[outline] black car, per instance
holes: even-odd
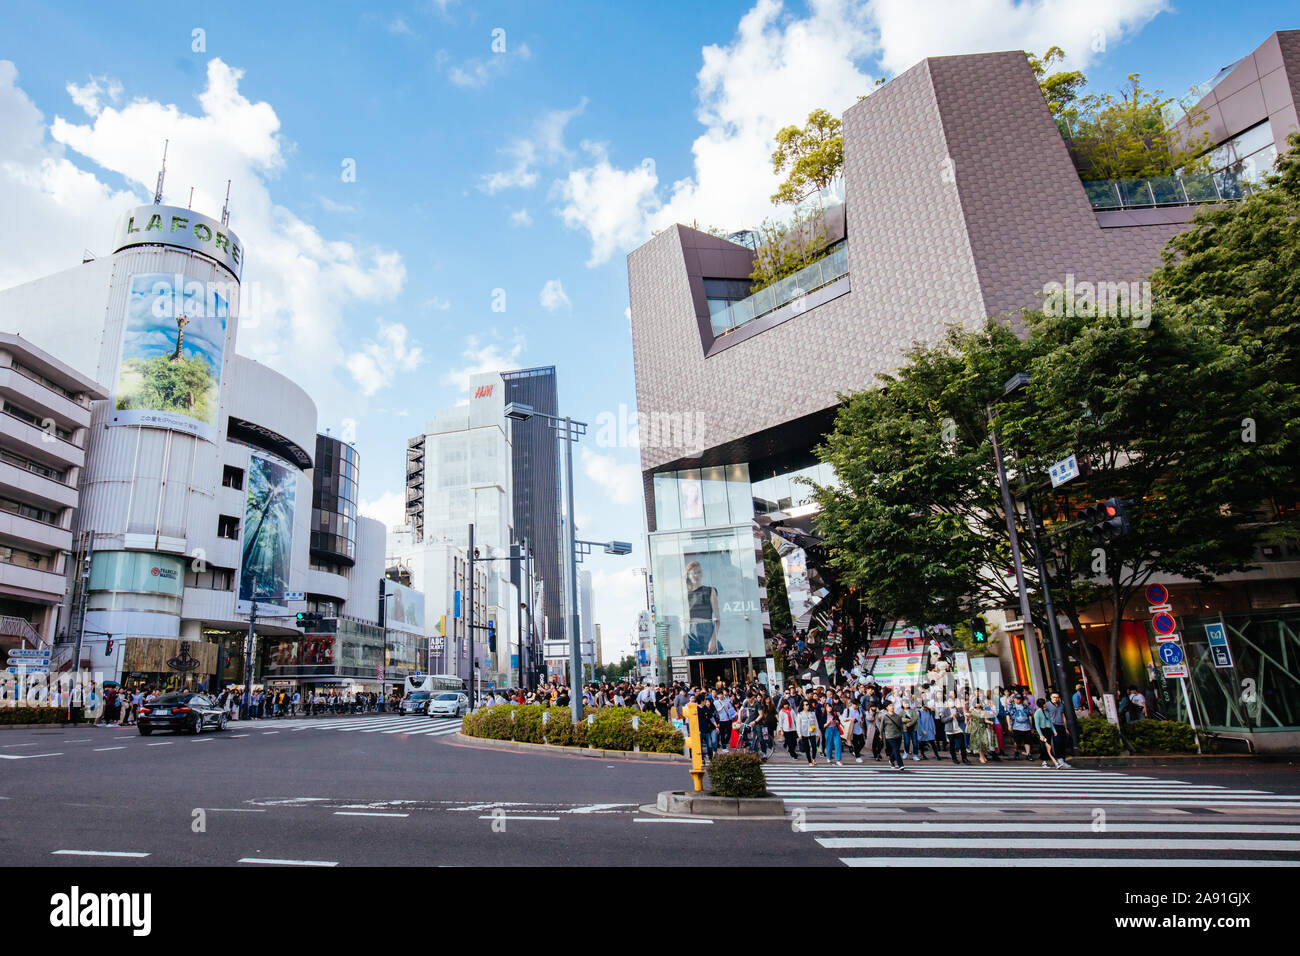
[[[415,691],[403,699],[399,707],[399,713],[402,715],[427,713],[432,694],[426,691]]]
[[[141,735],[148,736],[155,730],[167,730],[200,734],[206,729],[226,730],[227,714],[210,695],[192,692],[179,692],[166,694],[143,706],[138,717],[138,728]]]

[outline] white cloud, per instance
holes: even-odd
[[[422,308],[426,310],[442,311],[446,311],[450,309],[452,304],[450,299],[433,296],[423,302]]]
[[[625,505],[640,504],[643,497],[642,476],[636,464],[620,464],[613,456],[603,455],[584,447],[581,454],[582,468],[587,477],[598,485],[615,504]]]
[[[1169,9],[1168,0],[1052,0],[931,0],[923,5],[911,0],[872,0],[871,9],[873,24],[878,33],[881,65],[890,73],[902,72],[926,57],[1020,49],[1041,53],[1054,44],[1064,49],[1072,66],[1081,67],[1095,61],[1104,51],[1137,33],[1158,14]]]
[[[513,224],[525,227],[531,226],[534,222],[525,207],[511,214],[510,219]]]
[[[238,90],[242,72],[215,58],[208,62],[205,87],[197,94],[198,111],[191,114],[174,105],[138,98],[119,108],[97,101],[100,108],[90,124],[78,124],[57,115],[47,129],[42,115],[15,84],[16,72],[10,63],[0,61],[0,205],[9,220],[41,224],[39,228],[0,232],[0,286],[26,281],[79,262],[84,245],[106,243],[120,212],[152,196],[163,140],[169,140],[166,201],[185,201],[195,185],[193,208],[211,216],[220,214],[227,178],[231,179],[231,225],[247,250],[238,350],[293,376],[306,366],[318,370],[312,381],[327,382],[346,353],[339,342],[343,311],[358,303],[378,303],[396,296],[406,279],[401,254],[329,238],[272,199],[267,182],[286,168],[288,145],[281,136],[279,119],[270,103],[250,101]],[[102,170],[122,177],[133,192],[118,192],[65,158],[73,150]],[[350,395],[336,390],[315,394],[323,419],[345,413]],[[106,244],[91,251],[107,254]]]
[[[507,52],[493,54],[485,58],[473,58],[458,66],[452,66],[448,71],[448,78],[454,85],[463,89],[481,89],[496,77],[506,72],[516,60],[527,61],[532,53],[525,42],[508,48]]]
[[[594,266],[606,261],[618,250],[632,247],[647,238],[650,218],[662,205],[655,192],[658,182],[653,159],[646,158],[639,167],[628,170],[618,169],[609,162],[604,147],[598,144],[583,144],[596,160],[594,165],[570,171],[566,179],[557,183],[557,192],[564,204],[560,214],[567,227],[587,230],[593,247],[586,265]]]
[[[705,131],[692,143],[693,174],[661,189],[652,158],[626,169],[611,164],[604,148],[591,149],[593,162],[569,172],[556,186],[564,224],[587,233],[591,242],[591,267],[648,239],[653,230],[679,222],[731,229],[755,226],[776,213],[769,200],[779,183],[769,164],[776,131],[785,125],[801,124],[812,109],[820,107],[838,115],[875,87],[864,65],[876,60],[888,73],[907,69],[926,56],[1017,49],[1043,50],[1054,43],[1062,46],[1076,65],[1092,61],[1104,47],[1129,37],[1167,6],[1167,0],[960,0],[810,0],[806,17],[786,11],[780,0],[758,0],[741,20],[730,44],[704,46],[697,81],[697,116]]]
[[[378,341],[366,342],[361,351],[350,356],[345,364],[364,395],[368,396],[389,385],[397,373],[412,371],[426,361],[421,348],[408,343],[408,331],[402,323],[386,323],[381,319],[379,323]]]
[[[389,32],[398,35],[403,35],[414,36],[414,32],[402,17],[398,16],[388,23],[387,28]]]
[[[66,90],[74,103],[80,107],[91,117],[97,116],[102,110],[100,99],[101,95],[107,95],[110,101],[115,104],[121,100],[123,86],[119,81],[103,75],[96,77],[92,75],[87,83],[80,86],[70,82],[66,86]]]
[[[566,110],[551,110],[544,113],[534,124],[533,131],[529,136],[517,138],[499,152],[514,159],[511,167],[482,176],[479,188],[490,194],[509,188],[528,188],[536,184],[538,177],[535,167],[539,164],[551,164],[572,156],[564,142],[564,131],[570,121],[585,110],[588,100],[584,97],[576,106]]]
[[[116,190],[68,160],[63,145],[48,142],[45,117],[17,83],[18,72],[12,62],[0,59],[0,205],[7,223],[28,223],[24,229],[0,229],[0,289],[80,264],[82,250],[89,245],[93,254],[106,254],[112,227],[123,210],[146,201],[151,192]]]
[[[350,204],[337,202],[323,195],[318,195],[317,200],[321,207],[328,212],[335,213],[352,213],[356,212],[356,207]]]
[[[546,281],[540,293],[539,300],[541,305],[547,310],[552,312],[562,307],[571,307],[571,303],[563,288],[561,280],[557,278]]]
[[[485,372],[496,372],[517,368],[525,346],[525,341],[522,333],[516,332],[507,350],[503,352],[499,343],[490,343],[482,346],[477,336],[471,336],[466,339],[466,347],[462,354],[465,364],[447,373],[447,379],[456,389],[463,391],[468,390],[472,376]]]
[[[389,491],[381,494],[378,498],[371,500],[362,499],[358,505],[358,511],[361,515],[381,521],[387,530],[405,524],[405,500],[402,492]]]
[[[592,590],[596,622],[600,623],[602,632],[602,663],[616,663],[634,651],[631,641],[634,634],[638,613],[646,608],[645,580],[626,566],[630,558],[614,558],[613,562],[622,562],[613,570],[592,570]]]

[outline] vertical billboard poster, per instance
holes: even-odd
[[[425,631],[425,613],[424,596],[422,592],[386,578],[383,581],[387,606],[385,621],[387,628],[423,635]]]
[[[130,276],[112,425],[141,425],[180,430],[215,442],[228,315],[228,300],[217,287],[179,274],[146,273]]]
[[[251,455],[249,461],[237,604],[237,613],[247,613],[252,602],[256,601],[260,608],[278,608],[288,612],[285,594],[288,585],[293,545],[295,503],[298,475],[293,467],[259,455]]]
[[[753,534],[749,527],[718,530],[658,534],[651,537],[652,562],[656,579],[657,622],[668,626],[668,653],[675,658],[725,657],[760,658],[764,655],[762,615],[760,607]]]

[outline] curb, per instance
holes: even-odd
[[[767,819],[784,818],[786,814],[784,800],[779,797],[747,798],[732,798],[706,794],[688,793],[684,791],[662,791],[658,795],[655,807],[664,816],[760,818]]]
[[[648,760],[666,762],[689,762],[685,755],[648,752],[598,750],[587,748],[501,740],[468,736],[459,731],[451,738],[465,745],[493,749],[522,752],[555,753],[602,759]]]

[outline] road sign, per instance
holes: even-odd
[[[1215,668],[1229,668],[1234,667],[1227,639],[1226,629],[1223,623],[1212,623],[1205,626],[1210,649]]]
[[[1183,663],[1183,652],[1181,647],[1177,642],[1165,643],[1160,646],[1159,655],[1162,661],[1166,665],[1177,665]]]
[[[1051,465],[1049,469],[1049,473],[1053,489],[1079,476],[1080,472],[1075,455],[1072,454],[1066,458]]]
[[[1162,644],[1166,643],[1179,641],[1181,636],[1176,632],[1164,634],[1156,633],[1156,640],[1158,644]]]
[[[10,658],[28,658],[26,659],[41,658],[48,659],[52,656],[52,651],[47,649],[19,649],[15,648],[9,650],[8,654]]]
[[[1174,632],[1177,626],[1176,622],[1173,616],[1167,612],[1160,612],[1155,615],[1152,620],[1152,625],[1158,634],[1168,634]]]
[[[1148,610],[1150,614],[1154,615],[1163,612],[1171,612],[1172,608],[1167,602],[1162,604],[1157,604],[1149,605]]]
[[[301,590],[296,591],[285,591],[285,601],[305,601],[305,592]]]
[[[1167,603],[1169,595],[1167,588],[1163,585],[1158,583],[1149,585],[1146,589],[1146,596],[1149,604],[1154,605],[1162,605]]]
[[[377,680],[384,680],[384,667],[380,665],[377,669]]]
[[[1168,679],[1177,678],[1186,678],[1188,674],[1186,666],[1182,664],[1176,665],[1167,665],[1163,667],[1163,676]]]
[[[9,666],[6,671],[11,674],[27,673],[28,674],[36,674],[49,673],[50,667],[43,665],[23,665],[19,666]]]

